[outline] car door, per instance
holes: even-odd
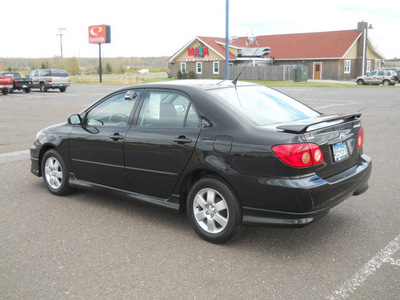
[[[384,78],[384,72],[383,70],[379,70],[376,75],[374,79],[374,84],[381,84]]]
[[[120,189],[130,190],[126,175],[124,165],[124,155],[123,151],[125,135],[132,120],[132,112],[137,100],[140,95],[140,91],[123,91],[112,95],[88,110],[82,117],[82,125],[73,127],[70,137],[69,148],[70,160],[73,172],[77,179]]]
[[[181,174],[192,155],[200,132],[200,124],[198,115],[195,107],[188,96],[177,91],[147,90],[137,119],[136,126],[132,126],[127,132],[125,140],[125,165],[128,178],[132,191],[138,193],[166,199],[170,196]]]

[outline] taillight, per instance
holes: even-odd
[[[300,144],[296,144],[280,145],[273,146],[272,150],[278,157],[281,160],[287,164],[294,167],[306,167],[319,164],[324,161],[323,153],[321,149],[318,145],[311,143],[304,143]]]
[[[361,148],[363,146],[364,140],[364,135],[363,128],[361,128],[358,135],[357,139],[357,143],[356,145],[357,149]]]
[[[52,83],[52,78],[49,78],[49,83]]]
[[[18,84],[18,80],[15,80],[15,84]]]

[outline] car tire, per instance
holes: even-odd
[[[187,201],[187,207],[189,220],[196,233],[206,241],[217,244],[221,244],[229,241],[239,236],[242,230],[242,209],[237,197],[231,188],[225,183],[219,179],[212,177],[205,177],[196,182],[190,190]]]
[[[47,87],[46,87],[44,82],[41,82],[40,85],[40,91],[43,92],[47,92]]]
[[[42,161],[42,165],[41,169],[43,178],[49,191],[54,194],[60,196],[68,194],[71,190],[68,184],[69,178],[69,173],[63,158],[56,150],[50,148],[44,155]]]
[[[63,87],[59,88],[60,92],[65,92],[66,91],[66,87]]]
[[[30,93],[31,92],[31,88],[27,88],[23,90],[27,93]]]
[[[3,89],[2,92],[3,95],[6,95],[10,92],[6,89]]]
[[[365,83],[362,79],[358,79],[360,80],[357,80],[357,85],[365,85]]]
[[[382,84],[385,86],[389,86],[390,85],[390,81],[388,80],[383,80]]]

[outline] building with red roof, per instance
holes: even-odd
[[[344,30],[340,31],[290,34],[266,35],[254,37],[234,37],[229,42],[229,66],[243,65],[251,62],[250,66],[303,66],[308,67],[308,79],[317,79],[349,80],[361,75],[364,68],[364,73],[381,68],[383,57],[374,47],[369,38],[364,41],[365,30]],[[191,72],[197,78],[225,78],[225,38],[197,36],[168,59],[172,76],[177,77],[179,70],[181,74]],[[270,53],[265,56],[258,55],[257,49],[261,50],[270,47]],[[364,53],[364,42],[366,50]]]

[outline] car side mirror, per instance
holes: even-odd
[[[127,93],[125,95],[124,99],[130,101],[128,100],[132,100],[136,98],[137,96],[136,92],[129,90],[131,91],[127,91]]]
[[[68,124],[73,125],[82,125],[82,119],[80,115],[78,114],[73,114],[68,117]]]

